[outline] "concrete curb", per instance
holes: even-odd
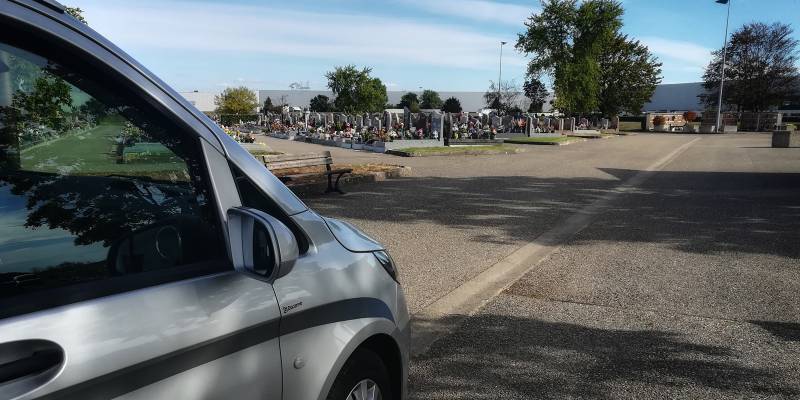
[[[588,139],[583,138],[579,138],[575,138],[565,142],[534,142],[512,141],[505,141],[509,144],[524,145],[539,145],[560,146],[564,146],[576,143],[587,141]]]
[[[521,149],[513,148],[502,150],[473,150],[465,146],[463,152],[460,151],[456,152],[444,152],[422,153],[408,152],[397,150],[386,150],[385,154],[387,154],[404,157],[425,157],[448,156],[478,155],[487,155],[510,154],[517,154],[525,151]]]

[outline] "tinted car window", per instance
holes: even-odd
[[[154,273],[197,263],[226,258],[219,227],[206,178],[198,139],[187,135],[136,97],[95,71],[60,63],[0,41],[0,299],[42,290],[136,274]]]

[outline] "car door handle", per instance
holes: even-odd
[[[57,344],[48,340],[34,339],[0,343],[0,394],[8,390],[15,391],[22,389],[23,392],[34,389],[42,384],[46,383],[56,375],[65,361],[64,350]],[[13,385],[13,389],[8,387]]]

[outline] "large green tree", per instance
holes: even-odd
[[[233,88],[227,88],[219,95],[215,96],[216,113],[222,115],[240,115],[253,114],[258,106],[256,93],[244,86]]]
[[[438,92],[431,90],[424,90],[421,96],[420,108],[427,109],[438,109],[442,107],[443,103]]]
[[[365,67],[360,70],[353,65],[335,67],[333,71],[327,72],[328,86],[336,97],[333,104],[337,110],[348,113],[371,112],[381,112],[388,99],[386,88],[379,78],[371,77],[371,68]]]
[[[401,97],[401,101],[398,103],[397,108],[402,108],[407,107],[410,109],[414,107],[414,105],[418,106],[420,102],[417,94],[412,92],[407,92]]]
[[[333,105],[331,104],[328,96],[322,95],[321,94],[311,98],[309,106],[309,110],[313,112],[328,112],[333,111]]]
[[[631,57],[612,57],[613,60],[621,60],[618,67],[638,68],[627,75],[636,81],[626,83],[633,87],[644,89],[635,98],[648,97],[653,93],[648,91],[651,74],[659,75],[659,64],[639,42],[631,42],[619,33],[622,23],[623,8],[619,2],[614,0],[542,0],[542,12],[533,14],[525,24],[527,30],[518,36],[516,49],[532,57],[528,67],[528,77],[533,80],[545,75],[552,79],[555,98],[554,107],[569,114],[581,114],[616,108],[602,103],[610,97],[603,96],[605,85],[617,84],[605,74],[603,61],[613,52],[623,50],[646,50],[645,63],[629,63]],[[618,46],[621,38],[629,46]],[[623,90],[618,87],[611,87],[612,91]],[[631,56],[625,52],[622,56]]]
[[[269,112],[276,113],[280,113],[282,108],[282,107],[274,104],[271,98],[271,97],[268,96],[264,102],[263,107],[262,105],[262,110],[264,113]]]
[[[795,100],[800,90],[800,74],[798,70],[798,41],[794,36],[790,25],[779,23],[768,25],[760,22],[745,25],[733,33],[728,44],[727,56],[723,94],[723,103],[739,111],[748,111],[759,112],[781,104],[785,101]],[[707,67],[704,76],[704,87],[708,93],[701,96],[707,106],[716,107],[718,102],[722,57],[722,48],[713,53],[713,58]]]
[[[72,98],[70,94],[70,86],[61,78],[45,72],[33,81],[32,90],[28,92],[19,90],[14,93],[10,106],[0,108],[0,115],[5,115],[7,122],[7,128],[15,129],[20,132],[24,125],[44,126],[59,132],[65,131],[68,127],[69,120],[67,116],[72,112]]]
[[[531,112],[542,112],[549,93],[544,84],[538,77],[529,77],[523,85],[523,93],[531,102],[528,111]]]
[[[442,107],[442,111],[452,113],[459,113],[463,110],[459,100],[454,97],[450,97],[445,100]]]
[[[605,115],[610,116],[618,115],[623,112],[634,114],[640,113],[643,106],[649,101],[657,86],[661,81],[661,63],[651,54],[646,46],[623,35],[616,35],[604,48],[599,60],[601,69],[599,99],[598,103],[599,111]]]

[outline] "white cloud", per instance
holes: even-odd
[[[680,41],[656,37],[645,37],[638,40],[643,43],[656,55],[663,59],[668,59],[685,63],[685,67],[705,67],[711,59],[711,49],[690,42]]]
[[[704,69],[708,64],[711,59],[711,53],[712,49],[701,46],[694,43],[657,37],[644,37],[639,39],[643,43],[656,55],[663,64],[662,69],[664,76],[663,83],[677,83],[691,81],[697,81],[701,79]]]
[[[402,2],[424,10],[433,13],[479,21],[493,22],[517,26],[521,27],[523,22],[535,11],[539,11],[538,7],[520,5],[483,0],[401,0]]]
[[[266,54],[314,59],[326,59],[364,65],[391,62],[487,70],[496,68],[499,41],[505,39],[439,23],[425,23],[409,20],[366,15],[296,12],[256,5],[239,5],[179,2],[160,2],[149,0],[133,3],[116,0],[110,0],[84,6],[86,15],[92,27],[124,48],[203,51],[224,58],[226,54],[235,54],[238,59],[249,54]],[[504,65],[523,66],[526,59],[512,51],[507,51],[503,61]]]

